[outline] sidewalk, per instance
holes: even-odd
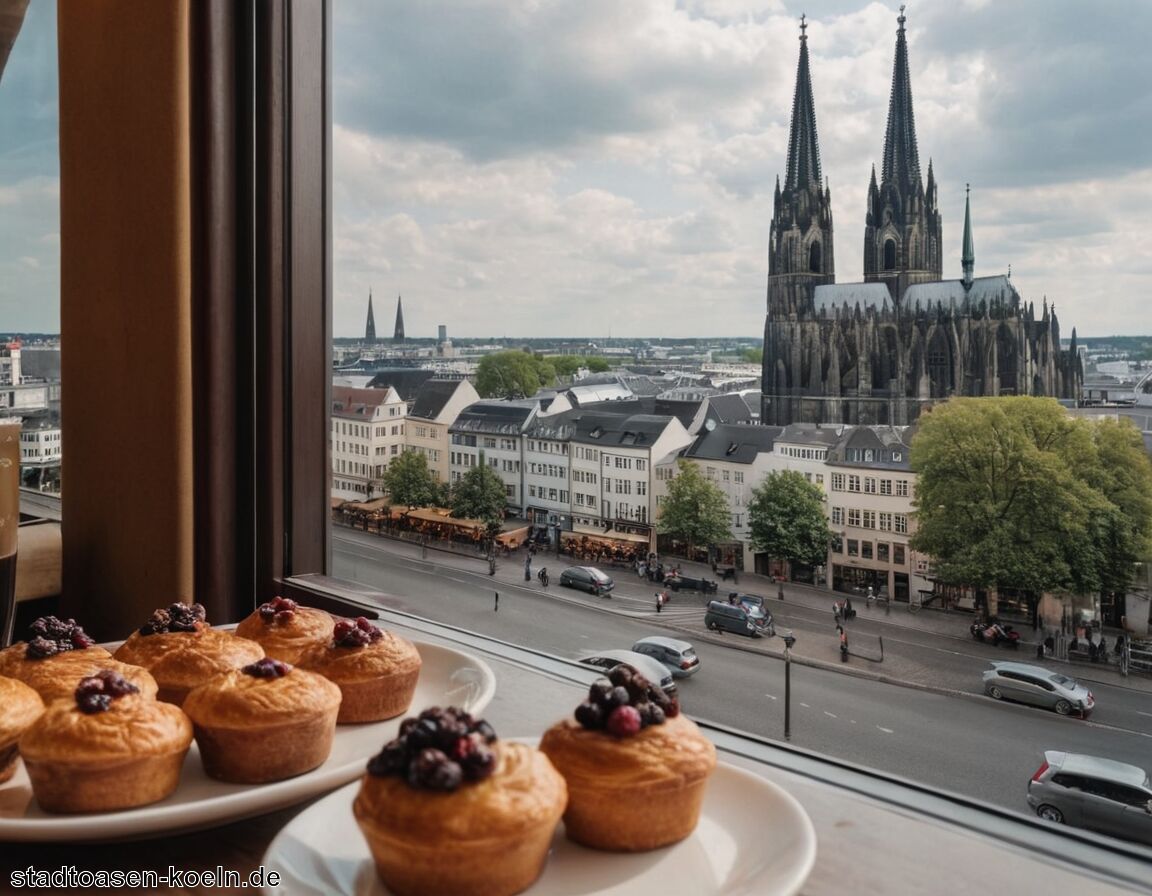
[[[1035,657],[1035,642],[1023,642],[1018,650],[999,649],[974,643],[969,631],[973,614],[954,610],[949,612],[927,607],[913,614],[906,604],[893,604],[889,613],[875,605],[868,611],[864,601],[852,601],[858,617],[848,625],[850,661],[839,662],[839,645],[831,611],[832,600],[842,597],[829,590],[796,583],[784,583],[784,603],[778,600],[780,585],[765,575],[741,572],[736,583],[720,580],[706,564],[675,560],[686,576],[718,581],[717,594],[707,596],[723,601],[731,590],[762,595],[774,617],[789,616],[793,606],[817,615],[814,620],[797,620],[796,630],[802,634],[790,654],[793,662],[948,693],[971,693],[980,691],[979,672],[994,660],[1007,660],[1042,665],[1086,681],[1102,683],[1152,693],[1152,677],[1138,673],[1122,677],[1114,665],[1060,662],[1050,658],[1040,660]],[[696,641],[711,641],[738,650],[784,657],[784,646],[781,638],[751,639],[713,634],[703,627],[703,610],[708,598],[696,592],[670,593],[671,600],[661,615],[653,609],[640,614],[653,624]],[[472,572],[489,579],[486,557],[443,549],[434,541],[425,547],[418,543],[341,527],[336,530],[366,535],[383,550],[411,559]],[[535,577],[542,565],[548,568],[555,589],[562,569],[579,563],[569,556],[538,551],[532,562],[532,581],[524,581],[524,547],[498,557],[496,573],[489,578],[495,590],[513,587],[541,590]],[[623,596],[638,589],[646,593],[658,587],[637,578],[630,569],[606,568]],[[937,652],[933,661],[917,660],[903,654],[897,645],[904,640]],[[880,663],[877,636],[859,631],[862,622],[892,641]]]

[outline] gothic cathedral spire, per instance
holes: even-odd
[[[970,185],[966,185],[965,214],[963,232],[962,263],[964,289],[970,288],[973,282],[975,258],[970,216],[970,203],[969,199]]]
[[[835,283],[831,194],[822,177],[806,31],[808,24],[802,15],[800,27],[800,47],[788,147],[787,166],[782,188],[777,178],[770,234],[765,343],[762,386],[764,397],[762,419],[765,424],[791,418],[791,400],[803,392],[803,383],[792,381],[789,353],[796,321],[811,318],[815,312],[815,294],[818,286]]]
[[[911,284],[940,280],[942,273],[942,226],[937,203],[935,180],[930,165],[928,190],[924,188],[920,170],[914,117],[903,4],[900,9],[887,124],[879,186],[873,180],[869,187],[864,248],[864,278],[866,282],[884,282],[898,308],[906,288]]]
[[[401,298],[398,294],[396,317],[393,339],[393,343],[403,343],[405,339],[403,315]]]
[[[365,342],[373,344],[376,340],[376,334],[373,309],[371,288],[370,290],[365,335]]]
[[[812,311],[815,286],[834,282],[833,235],[830,193],[825,187],[821,172],[814,100],[810,74],[805,17],[801,16],[800,48],[788,147],[787,167],[783,187],[778,186],[774,196],[774,211],[770,232],[768,302],[768,316],[783,318]]]

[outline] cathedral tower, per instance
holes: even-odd
[[[401,296],[398,296],[397,307],[393,340],[394,343],[403,343],[405,338]]]
[[[905,27],[904,5],[900,10],[881,177],[878,185],[874,168],[868,193],[863,265],[865,282],[881,282],[887,286],[892,300],[898,303],[909,285],[940,280],[942,275],[942,225],[937,202],[937,187],[930,161],[925,188],[921,175],[915,129]]]
[[[372,294],[370,290],[365,333],[365,342],[370,343],[376,343],[376,335],[372,299]]]
[[[801,16],[800,48],[788,146],[787,165],[783,189],[777,177],[770,233],[765,344],[762,373],[763,408],[762,419],[766,424],[790,417],[791,398],[800,387],[789,372],[794,369],[790,355],[797,344],[796,321],[813,313],[816,286],[834,283],[833,228],[830,191],[822,181],[813,92],[811,82],[805,18]]]

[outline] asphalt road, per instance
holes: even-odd
[[[1050,749],[1092,753],[1148,767],[1147,757],[1152,753],[1152,712],[1147,694],[1120,687],[1092,685],[1099,705],[1090,722],[983,697],[979,673],[991,658],[1008,659],[1011,655],[973,642],[896,631],[861,610],[849,628],[856,650],[875,653],[868,640],[883,635],[887,652],[950,671],[941,680],[964,685],[939,691],[858,677],[835,669],[791,664],[791,744],[1022,812],[1027,781]],[[546,558],[554,583],[546,590],[537,583],[492,580],[477,562],[475,571],[437,564],[438,554],[426,560],[390,552],[378,539],[340,531],[334,534],[333,573],[398,597],[388,605],[458,627],[573,659],[607,647],[625,648],[648,634],[677,634],[694,644],[701,659],[700,674],[679,681],[682,705],[690,715],[783,741],[784,670],[778,638],[755,641],[730,634],[721,639],[703,629],[702,599],[678,595],[664,612],[656,616],[650,587],[623,578],[612,598],[601,598],[557,587],[560,567]],[[771,603],[779,628],[792,628],[798,638],[827,637],[831,614],[815,608]],[[499,612],[494,612],[494,591],[500,591]]]

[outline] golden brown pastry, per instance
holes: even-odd
[[[323,677],[272,658],[264,658],[239,670],[229,671],[190,691],[182,707],[191,719],[206,774],[233,783],[264,783],[292,777],[318,767],[329,757],[341,698],[339,687]]]
[[[35,691],[24,683],[12,678],[0,677],[0,783],[7,781],[15,774],[19,738],[25,732],[44,710],[43,701]]]
[[[316,672],[338,685],[343,695],[337,723],[359,723],[393,718],[407,711],[414,695],[421,664],[420,654],[412,643],[399,636],[379,628],[362,616],[354,620],[340,620],[336,622],[332,641],[306,652],[300,662],[300,667]]]
[[[159,685],[158,699],[180,706],[190,690],[217,675],[252,663],[264,656],[264,649],[255,642],[212,627],[206,622],[204,608],[199,604],[174,603],[167,608],[157,610],[148,622],[126,640],[113,654],[115,659],[147,669]]]
[[[490,726],[461,710],[432,708],[402,722],[401,734],[370,761],[352,810],[369,846],[381,881],[397,896],[509,896],[527,889],[539,877],[567,797],[565,782],[541,752],[527,745],[497,740]]]
[[[80,680],[103,669],[117,672],[137,686],[145,697],[155,698],[158,689],[155,681],[147,670],[119,662],[105,649],[97,646],[72,619],[62,620],[49,615],[35,620],[29,630],[29,639],[0,651],[0,675],[18,679],[37,691],[45,703],[62,698],[71,698]]]
[[[334,618],[327,612],[313,608],[301,607],[293,600],[277,597],[261,606],[238,624],[235,632],[237,636],[259,642],[268,656],[290,664],[297,664],[304,652],[327,643],[332,639],[335,622]]]
[[[19,745],[38,805],[47,812],[66,813],[118,810],[149,804],[167,797],[176,789],[183,761],[192,741],[192,725],[180,709],[145,696],[115,672],[104,670],[79,682],[73,699],[52,702],[20,739]]]
[[[716,764],[716,749],[692,721],[679,713],[679,704],[629,666],[622,664],[591,686],[588,700],[576,709],[576,718],[561,721],[546,731],[539,746],[567,781],[570,802],[564,817],[566,834],[572,841],[597,849],[632,852],[649,850],[675,843],[691,834],[698,822],[707,781]]]

